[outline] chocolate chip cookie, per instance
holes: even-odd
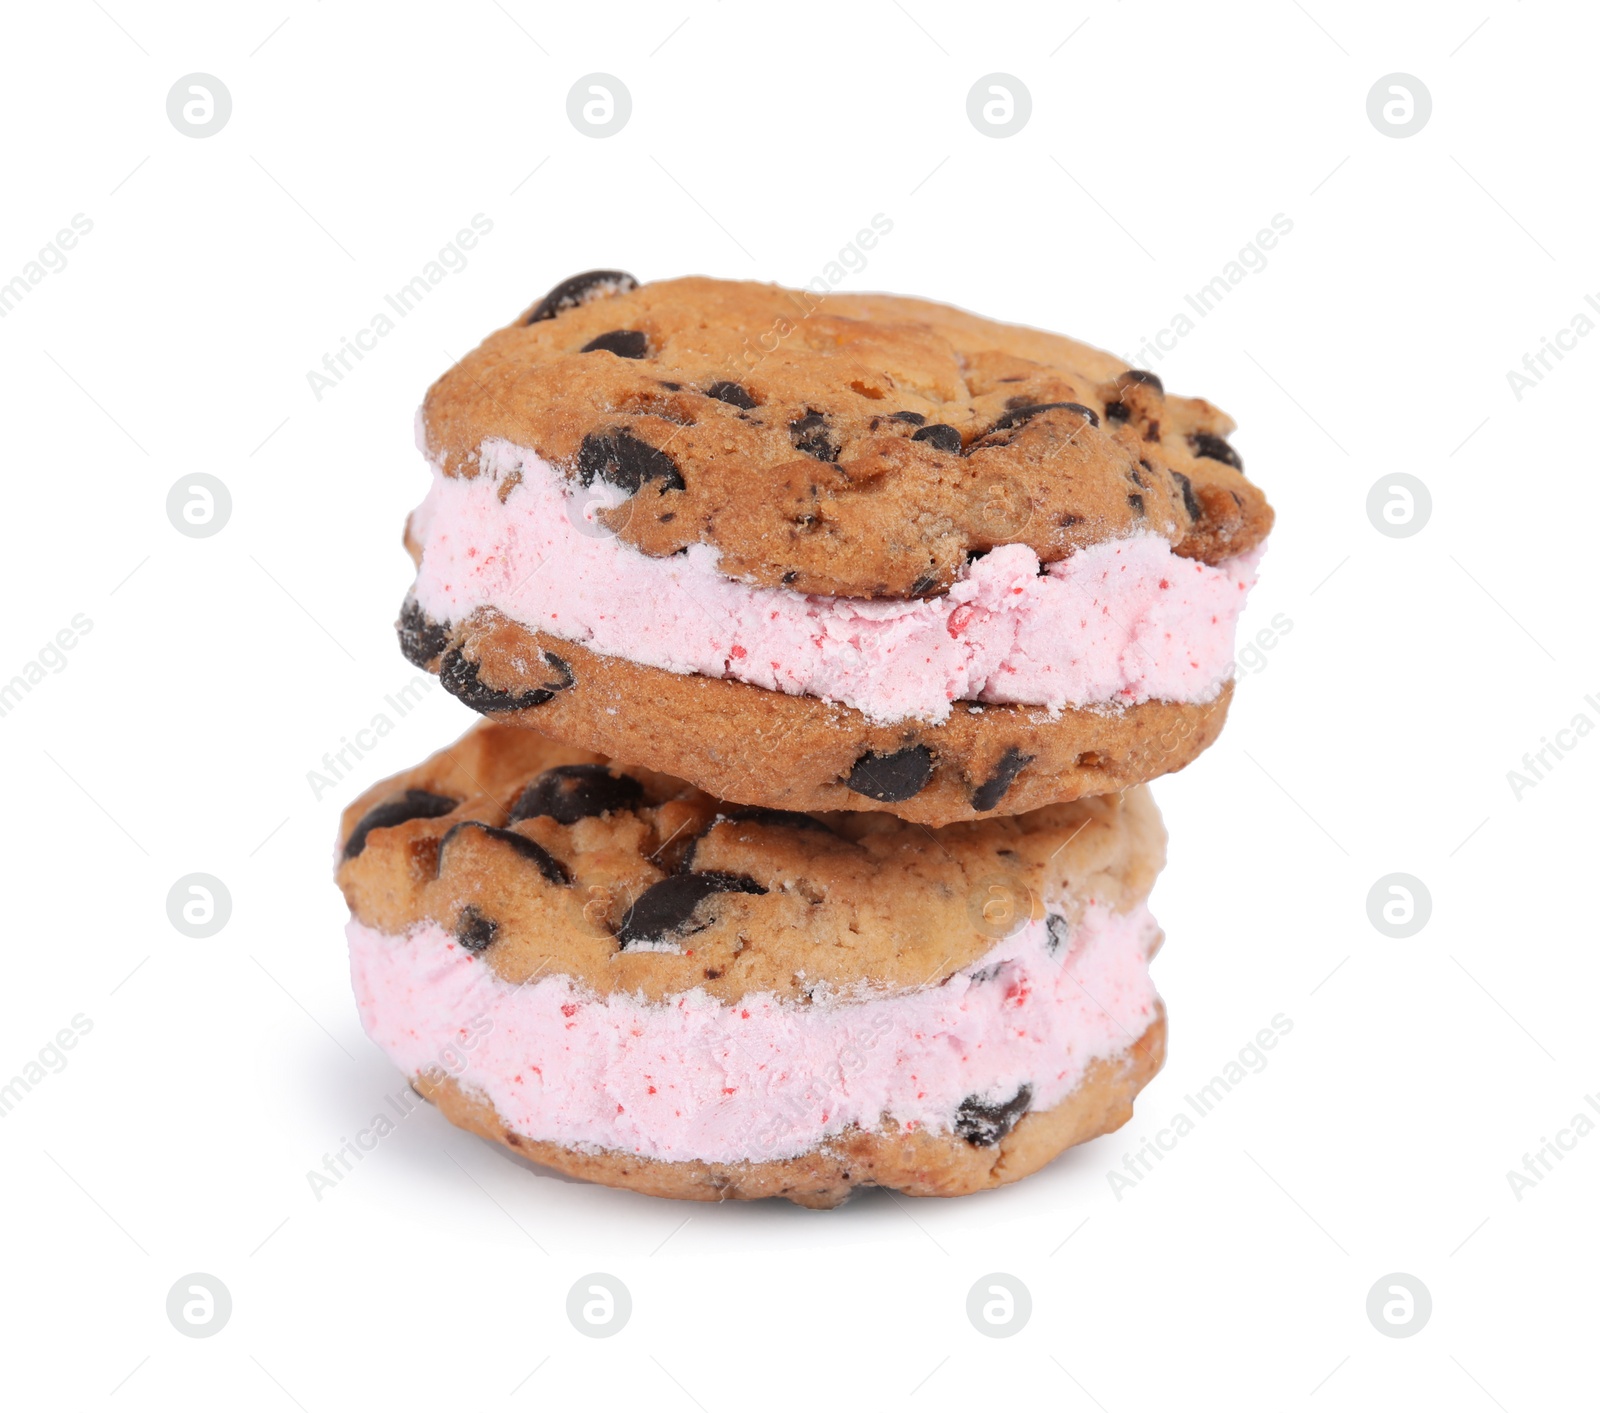
[[[1143,902],[1161,864],[1165,836],[1146,789],[931,831],[884,814],[787,812],[734,805],[661,772],[627,768],[524,729],[484,723],[421,765],[373,788],[344,812],[337,876],[351,910],[352,974],[366,1030],[450,1119],[561,1171],[640,1191],[709,1200],[778,1195],[812,1206],[832,1206],[864,1183],[945,1196],[1012,1181],[1042,1166],[1066,1147],[1119,1126],[1163,1057],[1164,1015],[1147,966],[1161,937]]]
[[[406,531],[418,575],[399,622],[403,650],[470,706],[631,762],[659,766],[740,803],[804,809],[891,810],[930,825],[1025,809],[1136,783],[1187,763],[1220,731],[1231,689],[1234,627],[1255,574],[1272,513],[1225,438],[1233,424],[1208,403],[1167,395],[1156,377],[1066,338],[993,322],[939,305],[888,296],[821,296],[769,286],[689,278],[642,286],[617,270],[571,278],[452,369],[430,391],[418,423],[434,484]]]

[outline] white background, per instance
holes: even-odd
[[[966,1406],[1038,1399],[1060,1409],[1566,1407],[1591,1400],[1599,1133],[1517,1200],[1505,1175],[1600,1092],[1592,918],[1594,735],[1516,800],[1506,773],[1600,692],[1590,554],[1600,496],[1589,426],[1600,338],[1586,340],[1518,401],[1505,374],[1600,293],[1592,148],[1595,15],[1580,5],[1164,5],[735,4],[177,5],[71,0],[7,11],[3,283],[81,212],[94,230],[0,322],[8,480],[0,680],[20,671],[79,612],[94,628],[0,723],[10,879],[0,1081],[81,1013],[94,1028],[0,1123],[6,1200],[3,1381],[17,1406],[91,1408],[660,1407]],[[340,787],[315,799],[306,775],[412,677],[390,628],[410,576],[399,531],[425,483],[411,416],[432,377],[559,279],[592,266],[807,282],[878,212],[894,227],[845,287],[921,294],[1132,352],[1280,212],[1294,230],[1157,368],[1171,390],[1208,396],[1240,419],[1235,443],[1280,516],[1246,631],[1284,613],[1294,626],[1241,686],[1222,743],[1157,790],[1173,840],[1154,903],[1169,938],[1155,971],[1172,1013],[1172,1056],[1128,1125],[1011,1189],[949,1202],[866,1195],[832,1214],[773,1204],[695,1208],[567,1182],[516,1163],[422,1109],[318,1202],[305,1177],[403,1083],[358,1027],[329,856],[341,804],[465,730],[472,714],[436,689]],[[494,224],[468,260],[319,402],[305,377],[480,212]],[[1293,1032],[1120,1202],[1106,1175],[1279,1012]],[[583,1339],[564,1315],[568,1287],[591,1270],[623,1279],[635,1309],[615,1339]],[[968,1287],[993,1270],[1027,1283],[1033,1319],[1014,1339],[983,1339],[964,1314]],[[172,1282],[198,1270],[227,1284],[233,1318],[214,1339],[184,1339],[164,1314]],[[233,917],[211,940],[180,936],[164,909],[173,880],[200,870],[226,881]],[[168,487],[202,470],[230,487],[232,519],[213,539],[185,539],[165,517]],[[566,119],[566,91],[593,70],[623,79],[634,114],[615,138],[583,137]],[[1426,1283],[1434,1315],[1415,1338],[1383,1338],[1364,1313],[1372,1283],[1397,1270]],[[1424,880],[1434,911],[1420,935],[1393,941],[1368,923],[1367,890],[1395,870]],[[1400,470],[1428,484],[1433,518],[1414,538],[1385,538],[1366,518],[1368,488]],[[1368,122],[1367,90],[1395,70],[1421,77],[1435,105],[1423,132],[1397,141]],[[986,138],[967,119],[968,88],[994,70],[1028,85],[1033,118],[1014,138]],[[164,109],[173,82],[198,70],[223,80],[234,111],[215,137],[180,135]]]

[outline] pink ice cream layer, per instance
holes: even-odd
[[[1144,905],[1122,914],[1092,903],[1064,940],[1053,945],[1044,920],[1030,921],[968,968],[937,985],[908,992],[822,997],[804,1005],[762,992],[727,1005],[698,988],[653,1004],[623,993],[597,997],[561,975],[547,975],[530,985],[508,984],[432,921],[398,937],[352,921],[347,929],[354,987],[366,1032],[409,1075],[443,1071],[491,1104],[510,1129],[523,1136],[576,1149],[620,1151],[667,1161],[760,1161],[800,1155],[848,1128],[950,1131],[964,1099],[1004,1104],[1030,1085],[1033,1110],[1049,1109],[1077,1090],[1092,1062],[1125,1053],[1152,1023],[1159,1004],[1147,966],[1160,932]]]
[[[528,450],[493,439],[480,448],[478,475],[452,478],[438,472],[410,527],[423,552],[414,597],[429,618],[449,623],[483,606],[603,654],[680,673],[730,678],[774,690],[846,703],[876,721],[945,720],[956,701],[1029,704],[1049,709],[1128,706],[1154,699],[1200,704],[1214,699],[1232,674],[1235,626],[1255,577],[1261,549],[1214,566],[1177,556],[1163,537],[1148,533],[1086,547],[1044,569],[1026,544],[1003,545],[967,565],[950,591],[933,599],[897,601],[811,595],[747,584],[719,571],[717,550],[698,542],[673,557],[649,557],[616,538],[595,515],[626,497],[608,484],[578,487]]]

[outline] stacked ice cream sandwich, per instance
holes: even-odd
[[[433,482],[406,530],[418,574],[398,621],[402,651],[487,719],[454,746],[369,792],[346,810],[339,846],[354,982],[366,1030],[450,1119],[555,1169],[655,1194],[708,1199],[774,1196],[830,1207],[860,1184],[952,1196],[1025,1177],[1071,1145],[1119,1127],[1164,1055],[1165,1017],[1148,969],[1161,935],[1144,904],[1163,859],[1164,833],[1144,782],[1189,763],[1218,735],[1231,697],[1234,632],[1273,514],[1226,440],[1233,424],[1208,402],[1166,395],[1158,378],[1075,341],[903,297],[834,295],[696,278],[642,285],[618,270],[567,279],[434,384],[417,421]]]

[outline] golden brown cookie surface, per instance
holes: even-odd
[[[432,920],[508,982],[559,973],[599,995],[621,992],[655,1001],[697,988],[726,1003],[757,992],[795,1001],[822,989],[896,992],[937,984],[990,951],[1004,926],[1051,910],[1068,919],[1092,900],[1121,913],[1147,895],[1164,858],[1165,834],[1146,788],[933,831],[886,814],[773,812],[731,806],[662,773],[628,768],[521,728],[484,723],[424,763],[370,789],[344,811],[337,878],[356,921],[395,936]]]
[[[1225,440],[1234,423],[1206,401],[1165,395],[1159,380],[1073,339],[994,321],[927,301],[884,295],[817,295],[770,285],[688,278],[637,286],[620,272],[591,272],[560,285],[516,323],[493,334],[430,388],[422,414],[428,453],[449,475],[474,475],[480,445],[496,437],[530,449],[577,481],[607,480],[634,493],[611,518],[620,537],[649,555],[669,555],[697,541],[717,548],[724,572],[751,583],[817,594],[902,598],[947,590],[969,555],[1006,543],[1026,543],[1048,564],[1080,547],[1145,531],[1162,535],[1184,556],[1214,563],[1253,549],[1271,528],[1272,511]]]

